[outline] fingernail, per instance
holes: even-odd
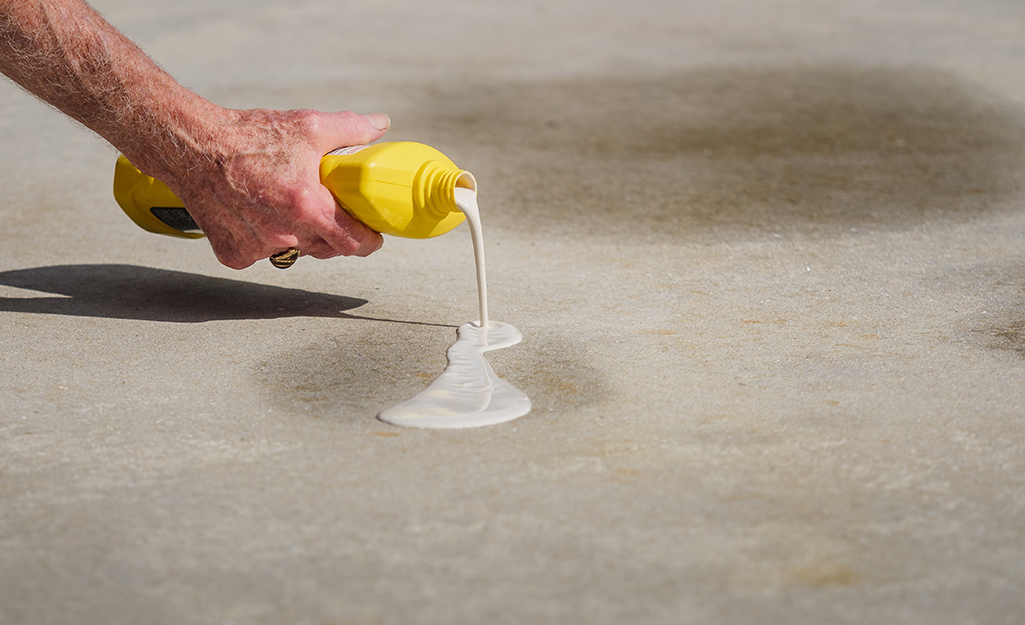
[[[366,115],[374,128],[379,131],[385,131],[389,129],[391,123],[390,118],[386,115],[377,113]]]

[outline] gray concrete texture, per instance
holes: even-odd
[[[481,185],[493,318],[515,324],[526,340],[489,358],[496,371],[532,396],[534,411],[512,424],[459,432],[400,429],[375,421],[377,411],[411,397],[441,372],[456,326],[477,317],[470,240],[465,227],[430,242],[391,239],[370,259],[301,260],[284,273],[265,263],[239,273],[218,266],[206,243],[160,238],[133,227],[110,198],[113,149],[7,83],[0,84],[0,315],[5,367],[0,392],[0,623],[279,623],[370,625],[485,623],[1022,623],[1025,608],[1025,4],[1013,0],[417,1],[96,0],[95,5],[185,84],[222,105],[386,111],[395,121],[388,138],[432,143],[475,174]]]

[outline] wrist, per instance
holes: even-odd
[[[151,107],[141,106],[136,119],[119,126],[119,137],[111,142],[142,171],[169,184],[184,172],[205,169],[205,165],[216,161],[231,150],[225,138],[238,123],[239,112],[218,106],[179,86],[180,92],[171,97],[155,101]]]

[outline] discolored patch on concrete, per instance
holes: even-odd
[[[255,374],[271,401],[282,408],[300,415],[345,421],[374,418],[381,410],[405,401],[420,392],[445,370],[447,349],[455,340],[455,333],[428,331],[414,327],[399,328],[384,322],[347,324],[340,334],[272,357],[257,364]],[[495,373],[525,391],[531,399],[534,411],[576,408],[596,401],[605,390],[598,370],[588,365],[583,349],[555,336],[543,350],[529,342],[486,353]]]
[[[1025,116],[1021,110],[951,74],[924,68],[873,68],[807,65],[756,69],[708,68],[650,77],[595,77],[536,83],[470,83],[427,88],[413,94],[410,110],[396,112],[397,128],[413,128],[418,138],[466,155],[488,201],[490,222],[535,231],[549,225],[579,233],[677,236],[700,229],[829,232],[860,226],[905,227],[951,215],[964,217],[992,209],[1021,187],[1017,175],[1025,161]]]
[[[1002,325],[987,328],[984,332],[991,337],[989,346],[994,349],[1015,353],[1025,358],[1025,319],[1020,319],[1011,320]]]
[[[348,323],[336,333],[257,363],[254,371],[257,381],[266,389],[269,400],[283,410],[303,416],[341,421],[371,419],[381,410],[411,397],[428,385],[430,381],[444,369],[446,344],[434,333],[405,328],[395,328],[384,322]]]
[[[1025,264],[1017,260],[974,266],[962,271],[952,271],[942,278],[953,284],[961,285],[970,292],[972,298],[983,303],[965,321],[969,330],[967,342],[976,349],[997,351],[1025,357],[1025,316],[1022,312],[1025,308]]]
[[[531,399],[533,411],[537,413],[552,411],[571,411],[598,403],[609,395],[608,383],[601,369],[592,362],[585,345],[548,328],[533,328],[524,332],[525,340],[516,346],[488,353],[488,358],[497,374],[525,391]]]

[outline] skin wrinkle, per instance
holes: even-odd
[[[368,143],[382,136],[389,125],[386,117],[302,110],[280,111],[264,109],[241,111],[222,108],[185,89],[82,0],[0,0],[0,70],[21,86],[108,140],[144,172],[163,181],[180,197],[223,264],[240,269],[291,246],[321,259],[341,255],[366,255],[381,247],[381,237],[342,212],[319,181],[319,159],[334,148]]]

